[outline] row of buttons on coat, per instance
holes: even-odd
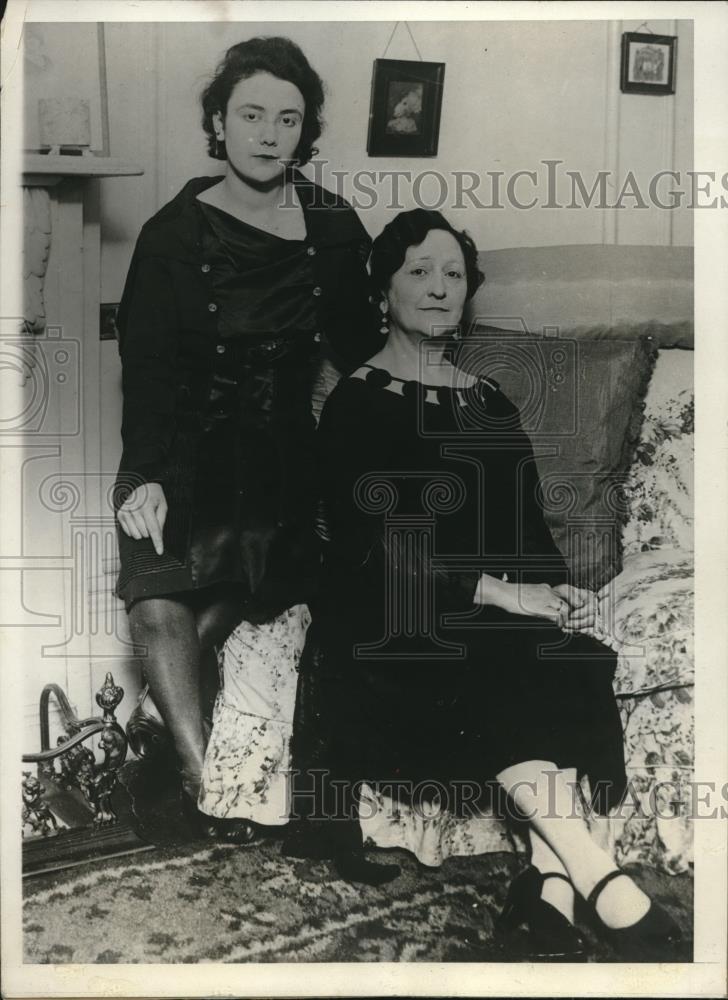
[[[204,273],[209,273],[211,269],[211,265],[208,263],[203,263],[201,266],[201,271]],[[317,252],[315,247],[309,246],[307,249],[307,255],[314,256]]]
[[[218,308],[217,303],[212,302],[208,304],[208,310],[212,313],[217,312]],[[317,285],[313,290],[312,294],[318,298],[322,293],[322,289]]]
[[[323,289],[319,286],[315,286],[311,293],[316,297],[322,296]],[[208,311],[212,313],[217,312],[218,308],[216,303],[212,302],[208,304]],[[201,271],[204,273],[209,273],[212,266],[208,263],[201,264]],[[226,349],[224,345],[220,344],[216,348],[217,353],[221,355],[225,353]],[[307,248],[307,253],[310,257],[316,254],[316,248],[312,246]],[[315,342],[320,342],[321,338],[321,334],[317,332],[314,337]],[[268,349],[272,350],[274,345],[270,345]]]

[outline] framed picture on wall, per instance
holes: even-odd
[[[626,32],[622,35],[621,92],[629,93],[662,95],[675,93],[677,37],[657,35],[649,33]]]
[[[445,67],[444,63],[382,59],[377,59],[374,63],[370,109],[367,151],[370,156],[433,156],[437,155]]]

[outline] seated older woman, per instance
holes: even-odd
[[[500,926],[528,925],[534,958],[584,959],[586,945],[572,923],[575,893],[588,900],[613,943],[627,959],[668,958],[679,933],[670,919],[591,838],[583,813],[573,810],[576,780],[585,774],[595,790],[595,811],[606,812],[622,799],[626,786],[621,725],[612,687],[617,656],[591,635],[595,612],[594,596],[567,583],[567,570],[537,504],[538,477],[531,443],[521,426],[517,409],[486,374],[472,371],[452,340],[465,304],[481,282],[473,242],[436,212],[419,209],[397,215],[374,243],[371,275],[381,297],[383,347],[369,362],[339,382],[325,404],[319,426],[325,507],[331,535],[320,598],[303,663],[295,762],[303,771],[324,768],[330,772],[322,807],[350,820],[331,824],[341,873],[356,880],[384,881],[391,873],[364,860],[357,819],[357,786],[363,780],[406,799],[426,784],[449,793],[457,786],[498,789],[528,826],[532,863],[511,885]]]

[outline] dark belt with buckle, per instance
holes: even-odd
[[[216,370],[224,369],[229,372],[232,366],[244,365],[267,365],[285,359],[300,359],[311,356],[318,348],[313,333],[299,333],[293,336],[263,339],[255,343],[242,340],[230,340],[221,342],[226,350],[217,358]]]
[[[259,421],[266,425],[270,419],[269,409],[272,399],[273,384],[279,379],[274,370],[291,366],[295,368],[313,358],[318,352],[318,346],[313,333],[299,333],[292,337],[270,338],[254,343],[235,340],[224,342],[225,350],[216,356],[210,387],[202,418],[203,430],[208,431],[245,409],[253,423]],[[247,398],[249,382],[253,397]]]

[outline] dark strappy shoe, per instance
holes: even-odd
[[[682,932],[677,924],[660,905],[652,900],[649,911],[635,923],[626,927],[616,929],[608,928],[599,917],[596,906],[599,895],[609,882],[618,877],[623,876],[629,877],[623,870],[615,869],[599,880],[589,894],[587,901],[600,924],[600,932],[622,958],[634,962],[662,962],[675,961],[675,951],[682,944],[683,938]]]
[[[265,828],[253,821],[242,819],[224,819],[211,816],[201,811],[197,805],[197,797],[186,790],[183,784],[180,794],[180,801],[182,813],[194,838],[244,846],[256,846],[265,839]]]
[[[542,873],[533,866],[529,866],[514,879],[509,888],[504,907],[496,922],[496,930],[502,935],[512,933],[522,922],[527,925],[529,933],[528,958],[533,961],[564,962],[586,962],[586,943],[574,925],[555,907],[541,898],[544,881],[550,878],[559,878],[572,885],[567,876],[557,872]]]

